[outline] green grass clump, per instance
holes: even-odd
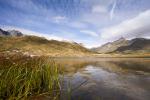
[[[4,60],[2,64],[0,61],[1,65],[0,67],[4,67],[2,68],[0,68],[0,99],[18,100],[19,99],[26,99],[42,94],[50,95],[49,96],[52,100],[56,99],[55,100],[59,98],[60,90],[60,85],[59,74],[57,66],[53,61],[49,61],[44,58],[24,58],[14,62],[13,61],[14,60],[10,59],[12,61],[7,60]]]

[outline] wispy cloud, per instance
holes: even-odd
[[[138,24],[134,25],[130,25],[131,21],[129,21],[140,13],[150,9],[149,2],[150,4],[150,0],[0,0],[0,10],[1,14],[0,19],[0,25],[4,25],[9,26],[18,27],[31,30],[36,33],[35,34],[39,35],[38,32],[39,32],[41,36],[52,37],[54,38],[55,36],[60,38],[73,40],[74,41],[83,40],[87,40],[82,42],[87,45],[95,45],[105,42],[106,38],[112,37],[118,37],[121,35],[128,37],[136,35],[130,35],[137,32],[138,36],[149,36],[144,32],[148,30],[144,26],[138,27],[136,26],[143,25],[143,20]],[[97,32],[99,32],[102,37],[97,36]],[[137,31],[144,34],[138,34]],[[132,27],[136,27],[136,29],[132,29]],[[128,34],[130,36],[128,36],[124,34]],[[136,32],[132,30],[137,30]],[[99,41],[99,40],[103,40],[104,41]],[[149,22],[148,19],[147,22]],[[127,24],[122,24],[125,23]],[[140,31],[143,30],[142,32]]]
[[[107,11],[107,10],[106,6],[100,5],[95,5],[97,6],[93,6],[92,11],[94,13],[106,13]]]
[[[89,30],[81,30],[80,32],[91,36],[98,37],[99,36],[96,32]]]
[[[149,36],[150,36],[150,20],[149,22],[150,14],[150,10],[148,10],[146,11],[139,14],[139,15],[132,19],[126,20],[121,23],[117,25],[114,25],[114,26],[103,29],[101,33],[101,37],[105,39],[112,39],[121,37],[132,38],[137,37],[141,37],[146,34]]]
[[[116,7],[116,4],[117,0],[115,0],[113,4],[112,8],[110,12],[110,19],[112,20],[114,16],[114,12]]]
[[[68,22],[68,26],[70,26],[74,28],[79,28],[80,29],[87,28],[87,24],[86,24],[82,22],[76,21],[71,21],[73,22]]]
[[[54,22],[59,24],[60,23],[65,21],[66,19],[66,17],[64,16],[56,16],[54,17],[53,18]]]

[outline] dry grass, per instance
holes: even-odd
[[[32,54],[38,55],[42,55],[59,56],[76,55],[82,55],[89,54],[93,53],[87,49],[76,43],[65,42],[61,41],[51,40],[46,40],[45,38],[33,36],[26,36],[22,37],[0,37],[0,43],[1,49],[0,47],[0,52],[16,50],[20,50],[22,52],[28,52]]]

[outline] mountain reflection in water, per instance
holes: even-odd
[[[150,100],[150,59],[148,58],[132,58],[128,59],[122,58],[114,58],[110,59],[110,58],[105,59],[99,58],[95,59],[89,58],[91,59],[84,58],[86,59],[79,59],[61,58],[59,59],[55,59],[57,63],[61,65],[60,67],[64,72],[64,80],[62,86],[63,90],[61,94],[61,99],[63,100],[67,100],[69,96],[72,100]],[[68,88],[72,90],[68,94]]]

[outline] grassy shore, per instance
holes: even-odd
[[[13,100],[28,99],[32,97],[40,95],[45,94],[49,96],[51,100],[55,100],[59,99],[60,91],[60,86],[59,71],[56,64],[52,61],[48,61],[45,57],[38,57],[34,58],[26,57],[14,56],[10,56],[12,57],[0,57],[0,99],[4,100],[8,99],[9,100]]]

